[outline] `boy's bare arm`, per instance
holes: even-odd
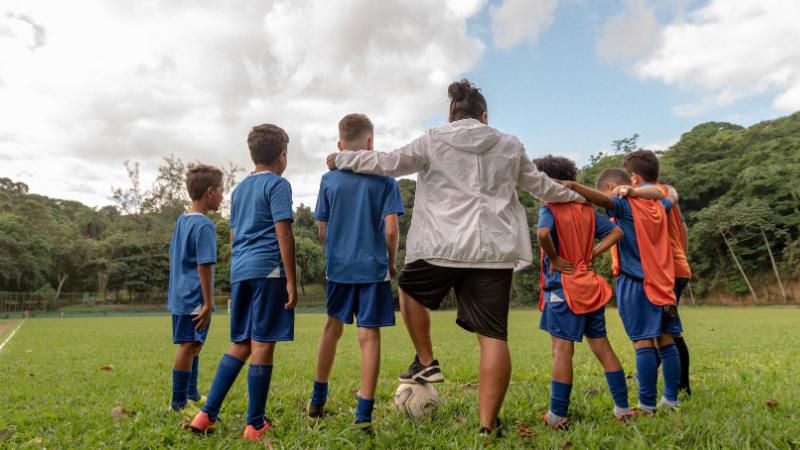
[[[288,300],[285,306],[287,310],[295,307],[297,303],[296,271],[295,254],[295,239],[293,233],[291,221],[276,221],[275,226],[281,258],[283,262],[284,266],[287,283]]]
[[[320,221],[319,224],[319,235],[320,243],[322,247],[323,251],[324,251],[326,246],[327,228],[328,223],[324,221]]]
[[[614,189],[613,194],[622,197],[635,197],[652,200],[659,200],[664,197],[660,189],[655,186],[636,187],[630,186],[618,186]]]
[[[609,196],[599,191],[582,185],[573,181],[563,181],[562,184],[566,187],[575,191],[588,201],[598,206],[609,209],[614,207],[613,199]]]
[[[390,214],[384,217],[385,225],[386,243],[388,255],[388,263],[390,276],[393,278],[397,275],[396,260],[399,242],[399,227],[397,214]]]
[[[550,269],[548,275],[552,275],[555,270],[563,273],[570,274],[574,271],[574,265],[565,259],[559,256],[555,248],[555,246],[550,233],[550,228],[541,227],[537,231],[537,240],[543,250],[550,260]]]
[[[592,256],[593,258],[601,254],[610,248],[615,244],[621,240],[625,233],[619,227],[615,227],[593,248]]]
[[[229,257],[232,257],[232,253],[234,240],[234,231],[231,227],[230,231],[229,248]]]
[[[195,315],[192,319],[195,323],[197,331],[201,331],[207,327],[211,317],[213,309],[213,270],[214,266],[210,264],[206,264],[202,265],[198,265],[197,267],[199,279],[203,296],[204,303],[197,315]]]

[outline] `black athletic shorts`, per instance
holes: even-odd
[[[417,260],[404,266],[398,280],[399,287],[405,292],[427,308],[437,310],[450,289],[454,289],[457,299],[457,324],[468,331],[496,339],[507,340],[508,317],[510,301],[513,269],[452,268],[432,265],[424,260]]]

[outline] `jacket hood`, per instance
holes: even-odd
[[[500,140],[500,132],[490,127],[475,119],[465,119],[453,122],[441,127],[431,130],[432,137],[453,147],[463,151],[475,154],[481,154],[492,148]]]

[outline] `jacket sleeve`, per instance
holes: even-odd
[[[537,198],[543,201],[560,203],[573,202],[584,202],[583,197],[571,190],[564,187],[550,178],[538,169],[534,163],[530,161],[523,148],[520,158],[520,170],[517,183],[517,186],[528,192]]]
[[[426,134],[407,145],[389,152],[365,151],[343,151],[336,157],[336,168],[344,170],[349,170],[353,172],[397,177],[412,174],[420,171],[427,167],[428,163],[426,148]]]

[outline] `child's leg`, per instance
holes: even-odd
[[[636,353],[637,378],[639,385],[639,405],[643,412],[653,413],[657,406],[656,400],[657,394],[657,377],[658,359],[654,339],[641,339],[633,342]]]
[[[191,374],[188,385],[188,398],[193,401],[198,401],[201,397],[198,387],[199,359],[199,354],[202,348],[202,344],[197,345],[193,359],[192,358]]]
[[[215,377],[208,395],[208,398],[202,410],[207,413],[211,421],[215,421],[218,415],[223,401],[232,385],[235,381],[243,365],[250,355],[251,347],[250,340],[237,343],[233,343],[222,357],[219,363]]]
[[[273,358],[275,342],[262,342],[252,341],[252,356],[248,374],[248,400],[247,423],[257,429],[263,428],[265,424],[265,408],[270,385],[273,366]]]
[[[676,406],[678,402],[678,392],[680,384],[681,370],[679,351],[673,342],[672,334],[664,333],[657,339],[658,347],[658,353],[662,361],[663,371],[664,396],[671,406]]]
[[[551,336],[553,361],[552,372],[550,410],[548,420],[552,426],[556,426],[563,418],[567,417],[573,378],[573,369],[572,360],[574,352],[574,342],[569,340]]]
[[[588,343],[591,349],[597,358],[602,364],[607,382],[615,405],[615,416],[619,417],[622,414],[627,413],[629,409],[627,384],[623,368],[607,337],[593,339],[588,337]]]
[[[343,323],[339,320],[328,316],[325,324],[317,356],[317,361],[314,385],[311,401],[312,405],[320,406],[326,404],[328,389],[328,381],[334,362],[337,344],[343,332]]]
[[[188,387],[190,382],[192,362],[193,357],[199,344],[195,342],[181,342],[177,352],[172,374],[173,376],[173,389],[171,405],[173,409],[178,410],[184,407],[188,402]]]
[[[358,397],[358,404],[356,412],[356,423],[364,423],[372,421],[372,414],[374,403],[374,397],[379,373],[380,363],[380,328],[359,328],[359,342],[361,350],[361,382]]]

